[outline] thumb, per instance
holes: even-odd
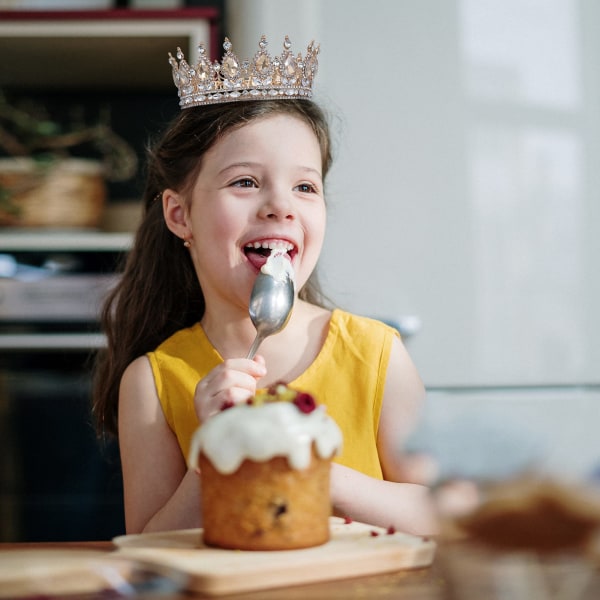
[[[266,362],[264,357],[262,355],[258,354],[256,354],[253,360],[264,367],[266,366]]]

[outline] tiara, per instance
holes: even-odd
[[[178,90],[181,108],[247,100],[311,98],[313,81],[318,69],[317,56],[321,47],[312,42],[308,45],[305,57],[300,54],[294,56],[289,38],[285,36],[282,55],[272,57],[267,50],[268,41],[263,34],[259,42],[259,49],[252,60],[240,61],[232,51],[232,44],[226,37],[223,45],[225,52],[220,63],[216,60],[212,63],[207,56],[204,44],[198,46],[198,62],[192,66],[187,62],[181,49],[177,48],[176,59],[169,52],[169,62],[172,67],[173,80]]]

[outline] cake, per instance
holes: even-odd
[[[588,487],[546,478],[525,477],[493,485],[488,491],[486,500],[474,511],[457,519],[459,527],[472,539],[490,547],[505,550],[526,550],[545,553],[585,550],[600,532],[600,495],[597,490]]]
[[[245,550],[274,550],[297,549],[320,545],[330,540],[329,519],[332,512],[329,487],[331,460],[341,450],[342,436],[336,423],[326,413],[325,406],[316,406],[312,395],[294,390],[282,383],[256,395],[245,404],[224,406],[222,411],[204,422],[193,437],[189,459],[190,466],[200,470],[203,531],[204,544],[223,548]]]

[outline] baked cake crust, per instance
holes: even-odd
[[[324,544],[330,539],[329,518],[331,511],[329,492],[330,460],[321,458],[313,451],[310,465],[305,469],[290,469],[287,459],[283,457],[275,457],[262,463],[246,459],[234,474],[226,475],[219,473],[204,454],[200,453],[201,488],[202,492],[203,540],[208,545],[231,549],[248,550],[278,550],[303,548]]]

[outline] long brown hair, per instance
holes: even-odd
[[[189,253],[180,240],[166,226],[162,213],[161,191],[170,188],[184,194],[191,189],[202,166],[202,157],[225,133],[257,119],[276,114],[287,114],[302,119],[313,129],[321,147],[323,178],[331,166],[331,144],[326,116],[316,104],[307,100],[275,100],[271,101],[252,101],[185,109],[178,114],[156,144],[148,150],[144,213],[131,250],[128,254],[120,282],[106,300],[101,317],[102,328],[107,338],[107,348],[98,354],[94,370],[93,412],[98,433],[117,435],[119,384],[125,368],[136,358],[156,348],[161,342],[180,329],[191,326],[202,318],[205,308],[204,298]],[[302,299],[320,305],[326,304],[314,272],[299,294]]]

